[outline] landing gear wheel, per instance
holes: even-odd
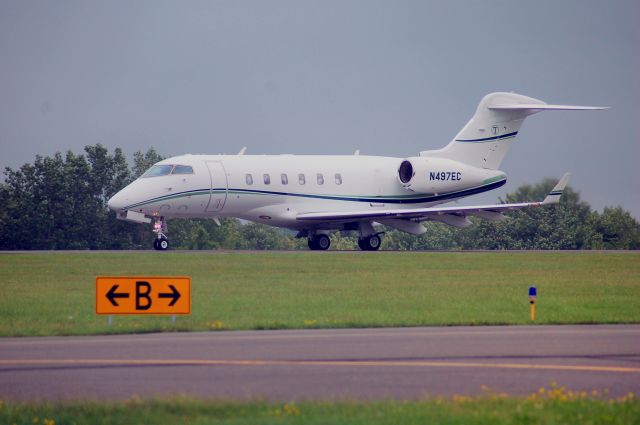
[[[166,222],[163,216],[154,218],[153,231],[156,235],[154,242],[154,250],[167,250],[169,246],[168,240],[163,232],[167,232],[167,227]]]
[[[154,249],[159,250],[167,250],[169,246],[168,239],[165,237],[161,237],[160,239],[156,239],[154,242]]]
[[[377,235],[372,235],[367,237],[361,238],[358,239],[358,245],[362,251],[375,251],[379,249],[381,244],[381,238]]]
[[[327,250],[330,246],[331,242],[330,237],[324,234],[318,234],[315,239],[315,243],[317,247],[318,250]]]
[[[331,241],[328,235],[320,234],[308,239],[308,245],[311,250],[326,250],[330,247]]]

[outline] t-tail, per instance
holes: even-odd
[[[474,115],[471,119],[447,146],[441,149],[420,152],[420,156],[451,159],[476,167],[488,169],[498,169],[527,116],[546,110],[593,110],[608,109],[603,107],[560,105],[551,105],[537,99],[513,93],[497,92],[486,95],[481,101]]]

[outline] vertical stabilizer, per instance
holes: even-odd
[[[605,109],[607,108],[563,105],[549,105],[540,100],[513,93],[496,92],[486,95],[481,101],[474,115],[471,119],[447,146],[441,149],[421,152],[421,156],[437,157],[451,159],[477,167],[489,169],[498,169],[526,117],[545,110],[584,110]]]

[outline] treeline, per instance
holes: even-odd
[[[109,197],[138,177],[149,167],[163,158],[152,148],[145,153],[135,152],[131,167],[119,148],[110,153],[103,145],[86,146],[84,153],[79,155],[69,151],[64,155],[58,153],[51,157],[37,156],[34,163],[24,165],[16,170],[6,167],[4,182],[0,183],[0,249],[150,249],[154,237],[150,227],[121,221],[105,206]],[[424,223],[428,231],[424,235],[416,236],[387,228],[381,249],[415,250],[435,249],[640,249],[640,225],[623,207],[605,208],[603,212],[594,211],[569,186],[559,205],[546,208],[534,208],[508,213],[509,220],[493,222],[471,218],[475,225],[464,230],[433,222]],[[306,240],[295,238],[293,232],[253,223],[243,223],[235,219],[223,219],[219,227],[213,220],[199,219],[187,220],[177,219],[168,221],[170,243],[174,249],[307,249]],[[543,199],[557,181],[547,179],[535,185],[524,185],[506,197],[503,202],[521,202]],[[332,237],[332,249],[356,249],[356,238],[335,233]]]

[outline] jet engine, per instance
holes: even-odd
[[[411,157],[402,161],[399,166],[397,175],[402,186],[412,191],[419,193],[438,194],[475,188],[494,184],[498,186],[506,183],[506,176],[504,172],[498,170],[486,169],[470,166],[457,161],[441,158],[417,157]]]

